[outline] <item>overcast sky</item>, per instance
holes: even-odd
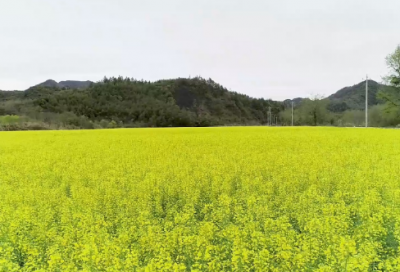
[[[379,82],[386,72],[385,56],[392,52],[400,42],[400,0],[392,0],[201,0],[34,0],[0,0],[0,90],[22,90],[48,79],[59,81],[68,79],[97,81],[106,76],[125,76],[148,80],[195,76],[211,78],[233,91],[256,97],[282,99],[307,96],[314,94],[328,95],[343,87],[359,83],[367,74]]]

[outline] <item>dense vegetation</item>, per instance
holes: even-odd
[[[107,78],[84,89],[74,89],[53,87],[37,86],[22,92],[0,92],[0,115],[14,115],[25,116],[23,119],[41,123],[44,127],[63,128],[130,127],[171,127],[235,125],[239,124],[252,125],[266,124],[268,117],[268,111],[271,106],[271,114],[276,116],[283,108],[282,103],[263,99],[256,99],[230,91],[210,79],[206,80],[202,78],[165,80],[154,82],[139,81],[128,78]]]
[[[231,91],[210,79],[206,80],[200,77],[189,79],[183,78],[150,82],[120,77],[116,78],[106,78],[96,83],[88,81],[64,81],[57,83],[51,79],[25,91],[0,92],[0,130],[81,128],[150,127],[192,127],[238,125],[292,125],[292,101],[294,104],[294,125],[364,126],[365,122],[365,81],[350,87],[343,88],[329,97],[298,98],[281,102],[264,99],[257,99]],[[377,127],[391,127],[400,125],[400,46],[386,58],[390,73],[384,80],[385,85],[369,80],[369,125]]]

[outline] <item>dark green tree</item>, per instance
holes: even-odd
[[[301,125],[310,125],[315,126],[322,125],[326,125],[330,123],[330,117],[327,108],[329,101],[318,95],[308,99],[304,99],[301,103],[298,110],[296,112],[299,116],[299,121]]]

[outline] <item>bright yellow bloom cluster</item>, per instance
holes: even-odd
[[[400,271],[400,132],[394,130],[319,128],[198,128],[25,132],[0,132],[0,271],[383,271]]]

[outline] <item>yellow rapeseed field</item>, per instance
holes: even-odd
[[[197,128],[24,132],[0,132],[0,271],[400,271],[400,131],[372,129],[239,127],[235,128]]]

